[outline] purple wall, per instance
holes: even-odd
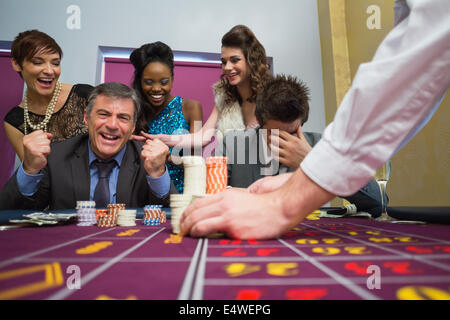
[[[0,116],[3,124],[0,127],[0,152],[1,156],[0,167],[0,190],[12,174],[14,169],[15,155],[14,149],[13,149],[6,136],[3,123],[4,116],[15,106],[19,104],[22,98],[24,86],[24,82],[17,73],[11,66],[10,52],[0,52],[0,95],[1,99],[0,108]]]

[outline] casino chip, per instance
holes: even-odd
[[[117,221],[120,209],[121,210],[125,210],[125,204],[108,204],[107,209],[96,209],[97,225],[100,227],[114,227],[117,225]]]
[[[171,222],[172,226],[172,231],[175,235],[180,233],[180,219],[184,211],[189,205],[191,203],[200,198],[204,198],[206,195],[219,193],[227,188],[227,180],[228,176],[227,169],[227,157],[209,157],[205,160],[200,156],[185,156],[181,158],[184,168],[184,194],[170,194],[170,206],[172,210]]]
[[[208,157],[206,160],[207,173],[206,188],[206,194],[215,194],[225,190],[227,187],[228,172],[227,171],[227,157]]]
[[[119,226],[129,227],[136,226],[136,217],[137,211],[135,210],[126,210],[122,209],[118,211],[117,224]]]
[[[95,201],[77,201],[76,209],[77,213],[77,217],[78,221],[77,226],[92,226],[96,224],[96,212],[95,205],[96,207]]]
[[[184,168],[184,194],[206,194],[206,171],[205,160],[200,156],[182,156],[182,161]]]
[[[162,210],[162,206],[160,205],[146,205],[144,208],[144,215],[143,224],[148,226],[152,226],[159,225],[166,222],[166,213]]]
[[[192,199],[192,195],[190,194],[171,194],[170,196],[171,218],[172,231],[175,235],[180,233],[180,220],[181,216],[184,211],[189,205],[190,204]]]

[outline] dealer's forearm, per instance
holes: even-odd
[[[312,180],[299,168],[283,186],[275,192],[278,192],[281,199],[283,215],[289,220],[292,227],[296,225],[304,219],[308,215],[335,197],[335,195],[322,188]]]

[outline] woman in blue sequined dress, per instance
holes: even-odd
[[[143,133],[144,137],[151,139],[157,138],[169,146],[186,147],[205,147],[215,135],[220,140],[230,130],[242,130],[254,128],[259,125],[254,112],[256,107],[256,97],[264,82],[272,77],[265,49],[250,29],[244,25],[236,25],[222,37],[221,56],[222,69],[223,73],[219,81],[213,85],[214,95],[214,107],[203,127],[194,134],[173,135],[154,135]]]
[[[198,101],[186,99],[171,94],[174,78],[174,64],[173,53],[170,47],[159,41],[154,43],[146,44],[133,51],[130,56],[130,60],[135,69],[133,83],[133,87],[139,95],[141,102],[141,112],[138,117],[135,133],[146,132],[150,134],[166,134],[170,135],[175,134],[194,133],[194,121],[202,121],[202,106]],[[182,166],[177,166],[169,162],[167,165],[170,176],[177,190],[182,194],[184,187],[184,171]],[[197,127],[200,129],[201,125]]]

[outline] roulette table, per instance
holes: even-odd
[[[278,239],[268,240],[237,240],[226,238],[182,238],[172,233],[170,221],[156,226],[143,225],[139,215],[135,226],[102,228],[95,226],[81,227],[73,223],[41,227],[16,228],[0,231],[0,299],[27,300],[98,300],[121,299],[156,300],[393,300],[425,299],[450,299],[450,226],[443,224],[394,224],[359,218],[326,218],[310,217]],[[1,215],[4,222],[10,212]]]

